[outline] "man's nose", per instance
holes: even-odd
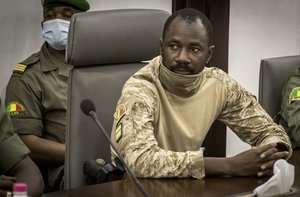
[[[175,60],[178,62],[180,62],[189,63],[190,61],[189,56],[187,50],[183,49],[179,51],[177,56]]]

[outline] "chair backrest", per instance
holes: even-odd
[[[65,166],[65,189],[79,187],[87,184],[86,178],[83,172],[83,163],[87,160],[101,158],[108,162],[111,162],[110,153],[110,146],[91,118],[84,115],[80,108],[80,104],[83,99],[88,98],[92,100],[96,107],[96,112],[108,135],[110,136],[114,113],[116,104],[118,100],[123,86],[126,81],[132,74],[146,64],[143,61],[151,59],[159,54],[159,40],[161,36],[164,23],[170,13],[161,10],[145,9],[123,9],[121,10],[115,10],[97,11],[75,14],[72,18],[70,26],[67,50],[66,54],[67,58],[67,62],[73,65],[69,78],[69,93],[67,111],[66,155]]]
[[[273,119],[280,110],[281,100],[282,94],[282,90],[286,83],[288,79],[290,73],[300,65],[300,56],[283,56],[285,57],[280,57],[265,59],[261,60],[260,68],[259,85],[259,102],[269,115],[270,115]]]

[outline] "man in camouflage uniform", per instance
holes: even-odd
[[[300,71],[298,67],[289,77],[288,81],[284,89],[283,88],[283,93],[281,105],[281,110],[279,114],[280,119],[279,120],[280,125],[282,125],[290,138],[292,145],[292,149],[296,150],[300,149]]]
[[[29,194],[32,196],[41,196],[44,186],[42,177],[38,168],[28,156],[29,150],[20,139],[18,135],[14,133],[11,121],[5,110],[4,105],[0,98],[0,155],[1,159],[0,166],[0,196],[9,196],[10,192],[5,190],[12,190],[12,185],[15,181],[28,183],[29,189]]]
[[[63,167],[65,156],[66,111],[67,102],[68,77],[71,66],[65,62],[65,51],[69,26],[71,17],[74,13],[84,12],[89,9],[89,4],[84,0],[43,0],[43,20],[42,24],[43,30],[43,37],[46,41],[39,52],[35,53],[24,61],[17,65],[8,84],[6,91],[6,100],[7,110],[12,118],[15,131],[19,134],[21,138],[31,151],[30,157],[42,168],[46,168],[48,179],[44,181],[48,184],[47,191],[57,190],[60,187],[62,187]]]
[[[276,125],[258,103],[253,95],[247,91],[220,69],[204,67],[209,63],[213,51],[212,38],[212,28],[210,22],[205,15],[194,9],[184,9],[176,12],[168,18],[165,24],[160,49],[161,55],[151,60],[149,64],[133,75],[126,83],[123,88],[114,117],[115,118],[112,133],[112,139],[122,156],[138,177],[192,177],[200,179],[206,175],[237,176],[250,176],[255,175],[262,176],[271,174],[273,165],[276,160],[289,157],[292,152],[289,140],[282,127]],[[242,140],[252,145],[252,149],[241,153],[231,158],[215,158],[203,157],[201,145],[211,125],[216,119],[220,120],[230,127]],[[116,156],[112,150],[113,160]]]

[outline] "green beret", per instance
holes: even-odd
[[[45,8],[47,7],[60,6],[65,6],[65,5],[69,6],[74,7],[82,11],[86,11],[89,10],[90,7],[88,2],[85,0],[42,0],[44,9]]]

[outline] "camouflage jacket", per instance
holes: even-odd
[[[282,127],[277,125],[267,114],[258,103],[253,95],[247,91],[220,69],[216,68],[205,68],[200,74],[189,76],[179,75],[170,71],[161,65],[161,56],[155,58],[146,66],[133,75],[125,84],[114,116],[115,120],[112,131],[112,139],[121,155],[139,177],[193,177],[201,179],[205,176],[203,154],[201,150],[201,145],[212,123],[217,119],[223,122],[228,126],[244,141],[252,145],[265,144],[273,142],[283,142],[290,150],[290,142]]]

